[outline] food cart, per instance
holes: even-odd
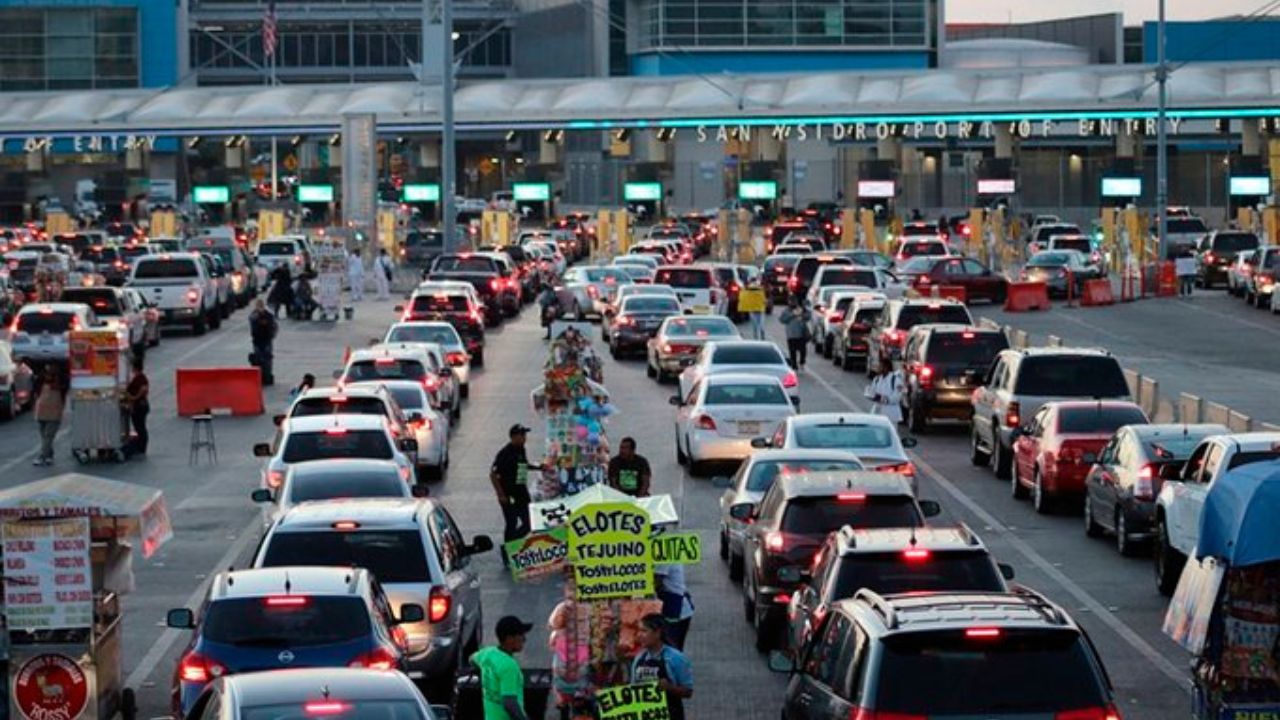
[[[77,461],[84,465],[94,459],[112,459],[118,462],[125,460],[123,450],[127,427],[121,405],[122,393],[128,382],[128,336],[116,328],[94,328],[86,330],[74,330],[69,333],[70,398],[72,421],[72,452]]]
[[[1280,461],[1246,465],[1228,472],[1210,487],[1200,519],[1200,531],[1196,554],[1187,561],[1164,621],[1164,632],[1192,653],[1193,715],[1197,720],[1233,720],[1280,717],[1280,534],[1276,530],[1276,518],[1280,516]]]
[[[157,489],[69,472],[0,492],[0,541],[5,563],[4,613],[8,646],[9,717],[18,720],[110,720],[118,711],[125,720],[135,717],[136,705],[132,689],[123,688],[121,595],[133,590],[132,559],[135,546],[148,558],[173,535],[163,494]]]

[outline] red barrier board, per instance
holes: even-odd
[[[1081,301],[1081,306],[1101,306],[1112,305],[1115,301],[1111,281],[1104,278],[1085,281]]]
[[[1051,308],[1046,282],[1009,282],[1004,309],[1010,312],[1020,312],[1032,310],[1047,310]]]
[[[265,412],[262,390],[261,371],[254,367],[237,367],[233,368],[179,368],[176,372],[176,388],[178,416],[185,417],[206,413],[229,414],[236,416],[260,415]]]

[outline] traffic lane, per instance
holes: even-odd
[[[1123,365],[1160,381],[1161,396],[1176,402],[1178,392],[1187,392],[1214,402],[1220,402],[1263,422],[1280,422],[1280,411],[1267,398],[1280,394],[1280,361],[1267,349],[1280,340],[1280,319],[1248,306],[1223,291],[1197,290],[1193,299],[1152,299],[1100,308],[1068,308],[1058,302],[1049,312],[1009,313],[996,306],[973,306],[974,314],[1032,333],[1037,343],[1043,343],[1049,334],[1060,336],[1066,344],[1103,347],[1118,357]]]
[[[1185,714],[1188,707],[1186,653],[1160,632],[1167,601],[1155,591],[1149,557],[1123,558],[1111,545],[1085,538],[1082,519],[1073,511],[1053,516],[1037,515],[1027,502],[1011,499],[1008,482],[996,481],[989,469],[972,467],[968,459],[967,428],[958,424],[921,435],[919,445],[913,452],[919,469],[921,498],[940,500],[944,513],[934,523],[963,522],[973,528],[998,560],[1013,565],[1018,583],[1041,592],[1067,610],[1091,636],[1112,679],[1126,718],[1156,720]],[[804,412],[848,411],[867,407],[862,395],[867,380],[860,373],[848,373],[811,354],[807,372],[800,375]]]
[[[707,479],[688,479],[674,460],[672,408],[666,403],[674,385],[659,386],[645,376],[641,361],[612,361],[596,332],[587,335],[604,358],[604,380],[619,413],[608,420],[607,433],[614,448],[625,435],[637,439],[638,451],[649,460],[653,473],[653,492],[671,494],[681,517],[681,530],[700,532],[705,555],[701,565],[687,567],[687,580],[696,610],[685,649],[694,665],[697,690],[688,705],[690,717],[718,717],[731,710],[738,717],[763,720],[777,718],[786,677],[770,673],[754,647],[749,627],[742,621],[741,595],[715,554],[718,493]],[[528,455],[534,463],[542,457],[544,442],[542,424],[530,408],[529,392],[541,382],[547,347],[533,312],[516,322],[505,324],[486,352],[488,377],[472,390],[471,407],[454,440],[449,480],[433,490],[455,517],[466,536],[484,531],[500,543],[503,523],[488,478],[488,469],[511,424],[521,422],[533,428],[528,440]],[[555,604],[563,598],[561,582],[516,585],[502,568],[497,552],[474,558],[482,574],[486,642],[493,642],[492,625],[500,616],[513,613],[536,625],[520,661],[526,667],[550,667],[546,622]]]

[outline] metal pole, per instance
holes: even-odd
[[[278,157],[277,136],[273,133],[271,137],[271,179],[270,202],[274,205],[277,200],[278,176]],[[270,55],[269,76],[269,85],[274,87],[277,81],[276,74],[276,56],[274,52]]]
[[[1162,261],[1168,258],[1168,178],[1167,135],[1167,86],[1168,70],[1166,64],[1166,0],[1158,0],[1157,64],[1156,75],[1158,86],[1157,130],[1157,196],[1158,260]]]
[[[443,50],[442,83],[442,108],[441,188],[442,228],[446,251],[452,251],[455,238],[456,215],[454,206],[455,202],[455,149],[454,126],[454,68],[453,27],[451,0],[440,0]]]

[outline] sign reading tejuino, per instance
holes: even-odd
[[[568,521],[569,560],[574,570],[578,600],[645,597],[653,594],[653,563],[649,545],[650,521],[646,511],[628,503],[603,503],[587,506],[572,515]]]

